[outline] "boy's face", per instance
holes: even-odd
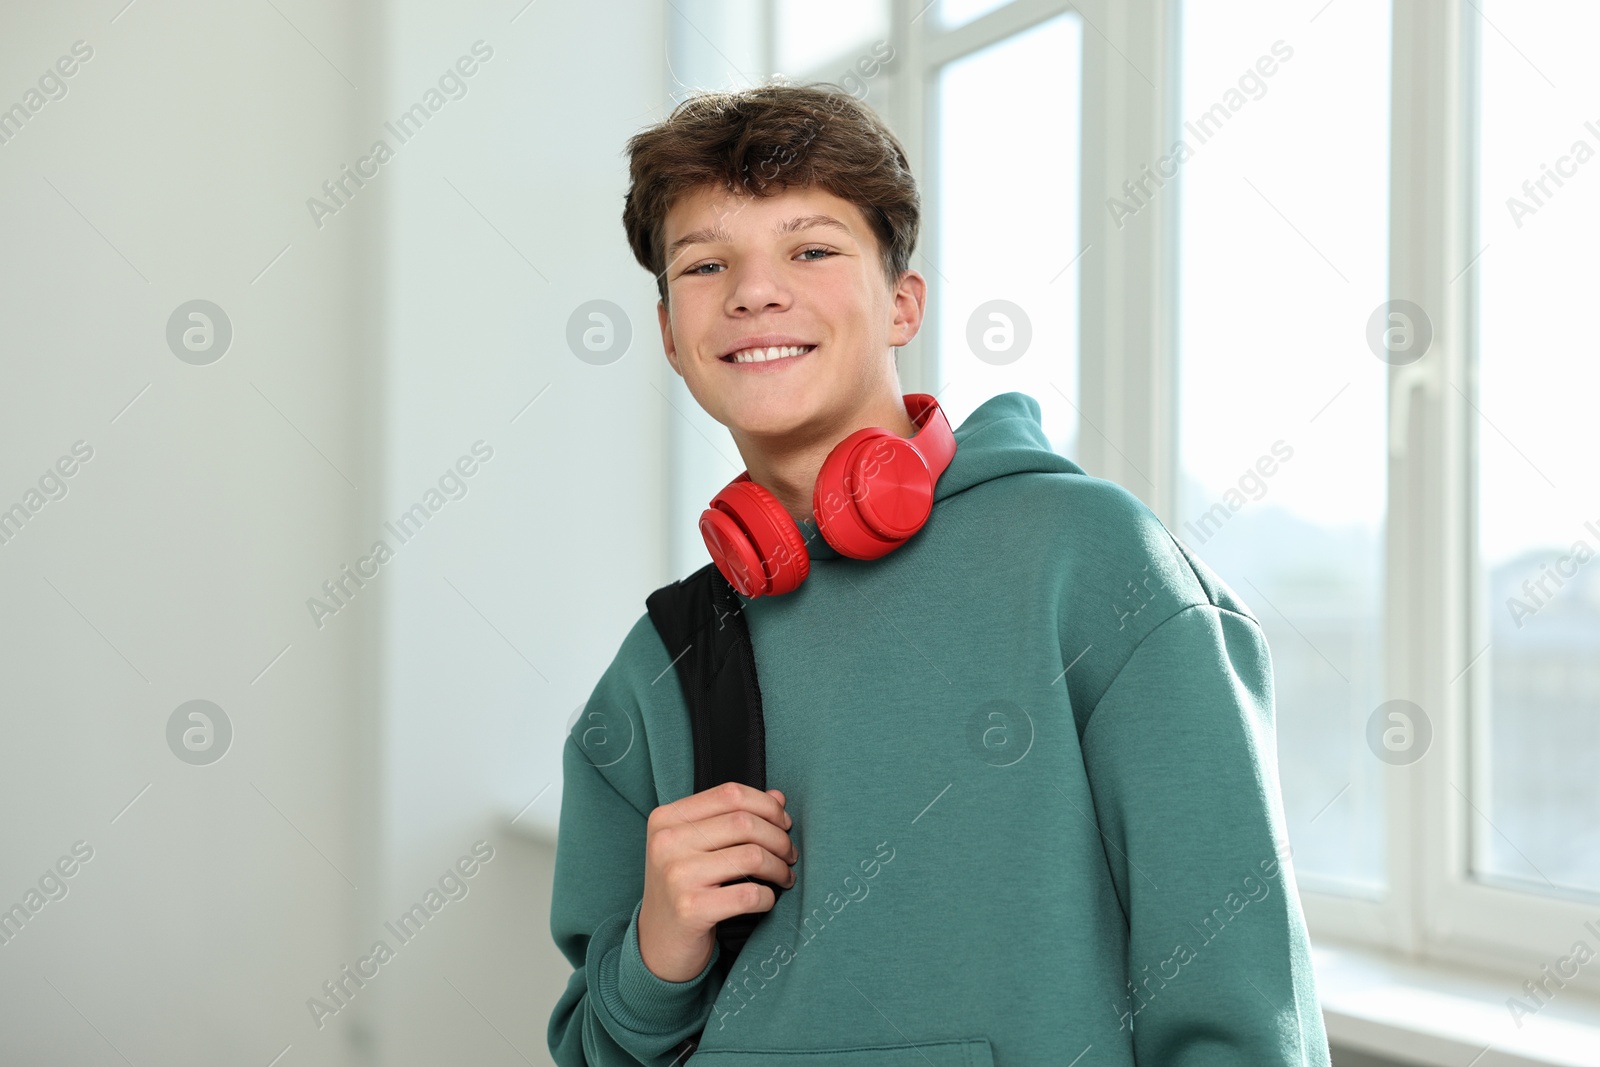
[[[791,187],[769,197],[733,194],[711,185],[687,193],[669,212],[664,224],[669,304],[657,303],[664,348],[669,361],[703,409],[740,438],[831,434],[861,409],[901,395],[892,349],[910,342],[920,325],[927,290],[922,275],[909,270],[892,292],[883,273],[877,240],[857,206],[817,187]],[[774,337],[813,347],[805,354],[766,362],[736,363],[730,355],[757,337]]]

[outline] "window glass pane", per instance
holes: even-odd
[[[1478,376],[1468,415],[1476,438],[1479,608],[1479,630],[1462,663],[1488,647],[1469,672],[1488,713],[1476,718],[1474,803],[1481,813],[1465,812],[1473,831],[1474,873],[1482,879],[1557,895],[1600,890],[1600,779],[1593,770],[1600,751],[1600,561],[1600,484],[1592,435],[1600,378],[1592,318],[1600,271],[1593,252],[1600,239],[1600,75],[1591,55],[1600,33],[1600,6],[1550,0],[1478,0],[1480,49],[1477,261],[1466,277],[1476,279],[1478,298]]]
[[[938,7],[939,21],[943,27],[949,28],[961,25],[989,12],[1004,6],[1010,0],[932,0]]]
[[[1177,190],[1135,174],[1108,211],[1135,215],[1155,199],[1179,196],[1179,489],[1173,533],[1213,567],[1260,621],[1270,648],[1275,686],[1279,775],[1297,877],[1303,887],[1375,896],[1384,884],[1383,760],[1367,742],[1369,721],[1381,702],[1381,595],[1386,483],[1385,364],[1366,344],[1367,324],[1387,292],[1390,10],[1388,2],[1345,0],[1315,14],[1271,0],[1185,1],[1182,5],[1180,129],[1169,162],[1149,161],[1177,179]]]
[[[930,280],[932,313],[921,335],[938,342],[938,399],[955,426],[988,397],[1015,389],[1039,401],[1045,432],[1057,452],[1075,455],[1077,372],[1082,28],[1077,15],[1061,15],[943,67],[937,85],[937,270],[931,273],[926,259],[913,264]]]
[[[871,45],[877,41],[887,41],[890,35],[889,0],[777,0],[775,13],[774,60],[777,70],[793,78],[814,76],[823,80],[835,80],[852,69],[858,56],[872,54]]]

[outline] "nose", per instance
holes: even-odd
[[[729,313],[749,313],[765,310],[782,310],[790,304],[790,296],[774,271],[764,264],[745,264],[738,268],[729,268],[738,270],[730,295]]]

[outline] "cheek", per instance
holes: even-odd
[[[696,294],[697,299],[685,300],[682,306],[676,309],[670,321],[680,360],[698,351],[698,345],[709,344],[720,305],[717,300],[706,298],[704,294]]]

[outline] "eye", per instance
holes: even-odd
[[[697,275],[704,276],[701,272],[701,268],[722,266],[720,264],[708,262],[699,264],[684,271],[683,275]]]
[[[815,252],[819,252],[826,256],[838,254],[832,250],[825,247],[818,246],[802,250],[798,255],[806,255]],[[813,262],[818,260],[808,260]]]

